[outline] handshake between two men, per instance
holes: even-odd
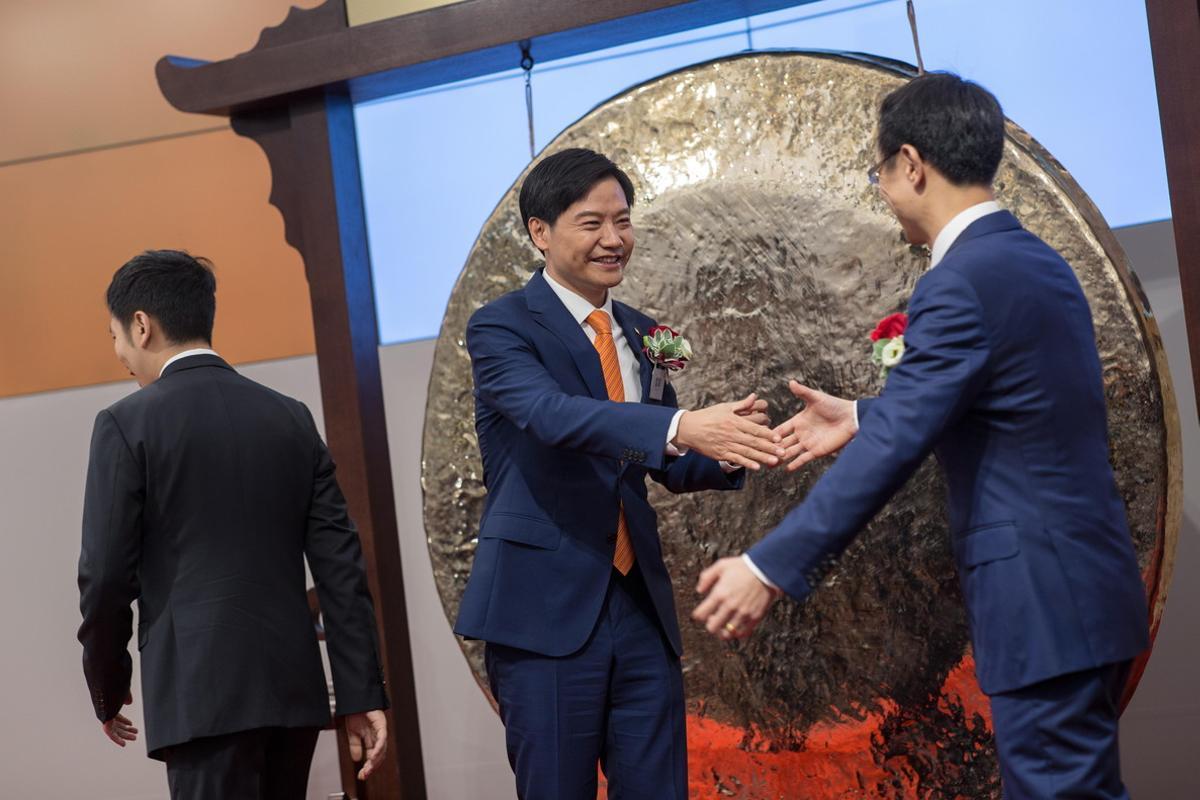
[[[813,460],[836,452],[852,439],[857,430],[854,402],[816,391],[793,380],[788,382],[791,393],[804,404],[801,410],[778,426],[770,427],[766,401],[752,394],[738,402],[720,404],[682,414],[674,444],[681,449],[693,449],[725,463],[752,470],[783,465],[791,473]],[[704,598],[692,613],[693,620],[704,625],[707,632],[724,640],[749,637],[782,592],[756,568],[748,555],[722,558],[701,573],[696,589]]]
[[[488,493],[472,572],[461,601],[455,633],[484,641],[489,684],[505,725],[507,750],[523,800],[595,797],[599,763],[612,795],[683,799],[688,793],[682,639],[645,481],[651,478],[676,493],[741,490],[748,470],[785,465],[789,471],[848,446],[795,508],[740,555],[719,560],[700,574],[694,619],[724,641],[749,636],[782,592],[800,603],[816,590],[830,566],[936,447],[945,454],[949,519],[980,686],[991,698],[993,728],[1006,796],[1128,797],[1118,773],[1117,715],[1130,664],[1149,645],[1145,594],[1122,500],[1108,460],[1104,383],[1088,302],[1070,265],[997,203],[992,183],[1004,155],[1006,122],[1000,104],[986,89],[948,73],[926,73],[895,89],[880,104],[872,164],[865,176],[896,217],[909,244],[930,246],[929,266],[908,299],[902,353],[883,345],[884,392],[852,402],[790,384],[803,409],[774,429],[758,397],[680,413],[675,392],[644,368],[690,358],[682,346],[671,355],[655,319],[613,298],[634,249],[633,184],[606,156],[576,147],[542,158],[523,181],[518,204],[530,239],[546,261],[523,287],[476,310],[466,332],[476,391],[476,428]],[[1015,308],[1029,324],[1007,325]]]

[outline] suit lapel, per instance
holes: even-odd
[[[540,268],[525,287],[526,302],[536,321],[559,339],[568,352],[592,396],[597,399],[608,399],[608,394],[597,352],[579,323],[575,320],[544,279]]]
[[[646,334],[649,330],[639,330],[639,322],[641,328],[648,328],[648,320],[635,312],[626,305],[613,301],[613,311],[616,322],[622,328],[627,342],[634,354],[639,366],[640,386],[640,401],[648,402],[649,387],[652,373],[652,365],[642,351],[642,335]]]

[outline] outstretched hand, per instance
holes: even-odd
[[[365,781],[381,764],[387,748],[387,722],[385,714],[381,709],[345,715],[345,727],[348,738],[351,759],[355,763],[365,760],[357,775],[359,781]]]
[[[702,572],[696,587],[698,593],[707,595],[692,613],[693,619],[705,626],[707,632],[725,640],[749,637],[779,594],[761,581],[749,568],[741,557],[728,557],[719,560]]]
[[[857,432],[858,428],[855,417],[854,402],[824,393],[791,380],[788,385],[793,395],[804,403],[804,409],[774,429],[785,449],[780,463],[786,463],[788,471],[794,471],[815,459],[835,453],[847,444]]]
[[[762,465],[775,466],[784,454],[781,436],[770,429],[765,415],[766,403],[752,393],[740,401],[719,404],[695,411],[687,411],[681,416],[677,434],[672,443],[683,448],[695,450],[714,459],[757,471]]]
[[[127,743],[137,740],[138,730],[127,717],[118,712],[113,718],[102,723],[103,732],[113,743],[123,748]],[[123,706],[131,705],[133,701],[131,693],[127,693]]]

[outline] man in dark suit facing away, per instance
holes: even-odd
[[[150,757],[165,761],[173,799],[292,800],[303,798],[318,732],[330,719],[327,685],[306,594],[305,559],[315,580],[324,619],[337,703],[364,777],[379,765],[386,747],[385,692],[379,662],[373,606],[363,570],[360,543],[334,475],[334,464],[305,405],[242,377],[210,348],[215,308],[215,280],[209,263],[176,250],[143,252],[117,270],[107,292],[111,337],[118,358],[142,388],[98,414],[93,432],[86,485],[79,576],[84,670],[97,716],[107,737],[122,747],[139,734],[120,709],[130,703],[132,603],[137,601],[147,744]]]

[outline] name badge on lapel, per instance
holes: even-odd
[[[649,392],[650,399],[654,401],[661,402],[663,398],[666,384],[669,383],[669,373],[667,369],[656,364],[653,368]]]

